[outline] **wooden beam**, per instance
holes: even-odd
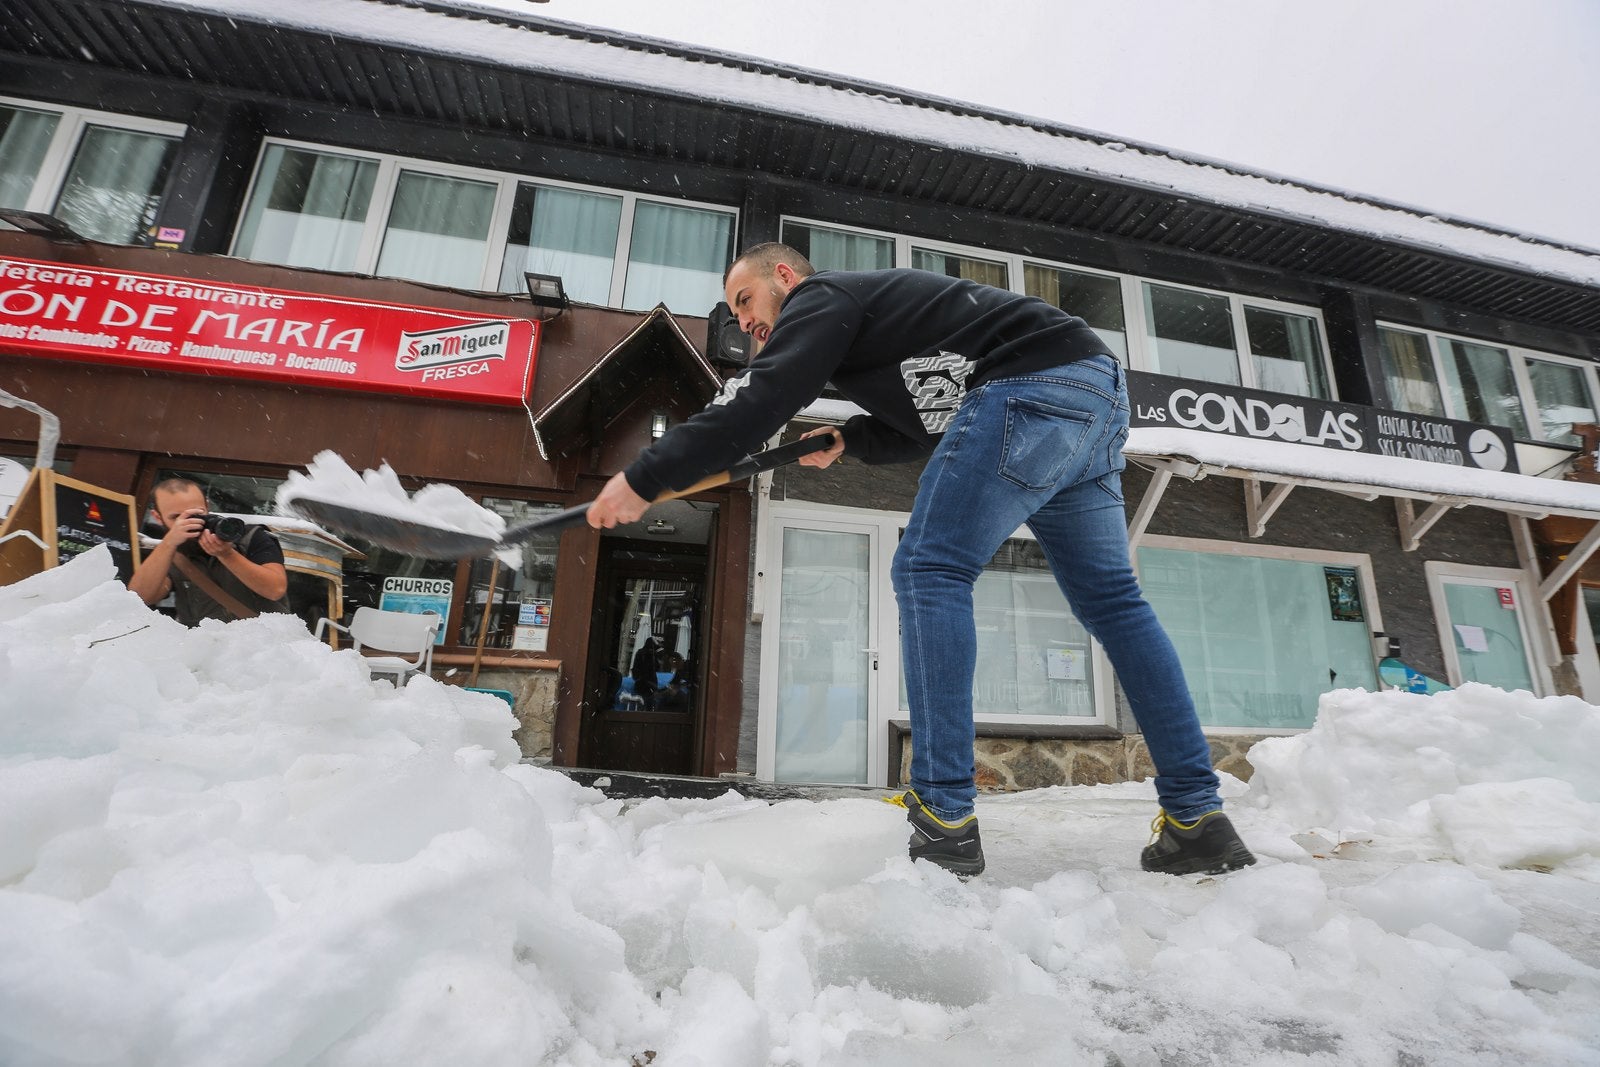
[[[1465,501],[1452,497],[1441,497],[1431,502],[1420,517],[1415,515],[1412,498],[1396,497],[1396,510],[1402,548],[1407,552],[1416,550],[1422,537],[1451,509],[1465,505]]]
[[[1263,536],[1268,522],[1296,485],[1292,482],[1280,482],[1275,484],[1263,500],[1261,480],[1254,477],[1246,477],[1244,481],[1249,536],[1256,538]]]
[[[1565,557],[1540,584],[1539,593],[1542,599],[1548,601],[1565,585],[1576,576],[1578,572],[1600,546],[1600,522],[1596,522],[1580,542],[1568,551]]]
[[[1164,466],[1153,471],[1151,480],[1129,524],[1128,540],[1130,554],[1134,551],[1146,530],[1173,475],[1171,471]]]

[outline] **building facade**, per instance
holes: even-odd
[[[1382,685],[1381,662],[1394,657],[1435,678],[1600,698],[1589,588],[1600,492],[1582,473],[1600,398],[1600,255],[1011,116],[671,45],[439,4],[336,0],[287,23],[263,0],[216,15],[188,4],[23,0],[6,6],[0,69],[0,210],[39,232],[0,232],[0,387],[58,413],[70,475],[143,500],[160,476],[181,472],[206,484],[216,508],[260,513],[285,476],[328,448],[359,468],[388,463],[407,486],[449,481],[513,521],[586,500],[647,441],[707,402],[740,359],[717,343],[721,275],[739,247],[781,238],[826,270],[913,266],[1049,299],[1087,319],[1134,375],[1135,411],[1124,490],[1141,582],[1177,643],[1220,767],[1248,775],[1243,752],[1259,736],[1308,728],[1325,691]],[[574,530],[536,542],[509,574],[487,560],[442,564],[368,550],[345,563],[345,608],[431,595],[446,617],[435,673],[513,692],[525,753],[565,765],[703,775],[744,772],[775,781],[895,784],[909,752],[889,564],[916,489],[917,464],[877,469],[846,462],[821,471],[791,467],[657,508],[631,531]],[[1103,655],[1071,615],[1025,528],[1004,546],[977,585],[979,778],[993,788],[1117,780],[1147,774],[1147,757]],[[521,347],[479,361],[446,352],[427,381],[355,325],[381,307],[401,336],[500,322]],[[0,453],[26,465],[36,436],[30,416],[0,409]],[[528,276],[559,277],[572,306],[559,314],[530,300]],[[825,394],[787,432],[849,416],[849,404]],[[292,310],[225,319],[250,294],[276,293]]]

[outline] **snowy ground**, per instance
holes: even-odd
[[[906,829],[898,811],[869,799],[652,801],[626,805],[518,760],[503,703],[422,680],[398,692],[367,681],[353,653],[332,654],[286,617],[182,630],[109,580],[110,560],[100,551],[0,592],[0,1063],[244,1067],[251,1065],[579,1065],[1274,1064],[1600,1064],[1600,711],[1570,698],[1540,700],[1480,687],[1432,697],[1347,691],[1328,697],[1315,731],[1257,746],[1253,784],[1230,783],[1230,810],[1262,862],[1221,879],[1176,879],[1137,870],[1154,802],[1145,784],[1047,790],[980,800],[990,872],[968,884],[903,858]]]

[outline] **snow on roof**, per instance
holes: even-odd
[[[1450,497],[1507,511],[1576,514],[1591,518],[1600,517],[1600,485],[1362,453],[1283,442],[1254,440],[1198,430],[1169,428],[1133,428],[1122,451],[1129,457],[1183,457],[1217,473],[1274,475],[1324,486],[1360,487],[1393,491],[1385,494],[1429,498]]]
[[[1587,286],[1600,285],[1600,252],[1566,247],[1412,209],[1243,170],[1147,146],[1114,141],[1071,128],[715,52],[527,17],[525,5],[493,0],[435,0],[425,9],[394,1],[378,5],[368,0],[156,0],[161,6],[314,31],[381,44],[636,89],[722,103],[870,133],[884,134],[1168,193],[1474,260],[1485,264]]]

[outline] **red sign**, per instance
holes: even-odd
[[[1508,609],[1515,609],[1515,603],[1513,589],[1506,587],[1499,587],[1496,591],[1498,596],[1499,602],[1502,607]]]
[[[20,355],[64,358],[169,371],[227,375],[311,385],[505,404],[523,404],[533,377],[539,323],[525,318],[492,318],[460,312],[21,259],[0,260],[0,349]]]

